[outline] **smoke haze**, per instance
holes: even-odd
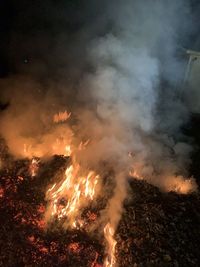
[[[0,81],[1,89],[0,95],[2,103],[9,103],[8,108],[3,111],[0,118],[1,122],[0,130],[1,134],[6,140],[10,150],[17,157],[24,156],[24,144],[31,148],[30,156],[43,156],[64,152],[52,149],[52,144],[59,138],[74,145],[83,140],[91,139],[85,151],[77,152],[77,157],[85,166],[97,169],[102,161],[109,162],[116,174],[116,187],[113,197],[108,204],[108,216],[116,228],[122,209],[123,202],[127,195],[127,189],[129,170],[135,178],[142,178],[166,191],[173,190],[183,192],[196,190],[196,185],[193,179],[185,180],[190,162],[192,147],[187,137],[182,133],[181,128],[189,119],[191,107],[180,95],[180,89],[177,85],[183,77],[185,62],[182,58],[177,56],[177,51],[190,43],[190,38],[196,29],[195,19],[192,15],[190,2],[186,0],[168,1],[116,0],[118,1],[103,1],[96,3],[89,1],[85,4],[78,1],[70,2],[62,1],[58,4],[52,1],[43,1],[38,6],[33,2],[28,9],[23,1],[20,5],[26,6],[23,15],[17,10],[17,21],[9,35],[10,41],[7,51],[10,64],[14,73],[10,73]],[[54,114],[65,110],[73,112],[71,120],[61,124],[53,124],[52,119]],[[22,21],[28,22],[22,27]],[[118,205],[119,209],[112,208]]]

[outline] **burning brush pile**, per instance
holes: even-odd
[[[24,145],[24,157],[16,160],[10,153],[3,139],[1,140],[0,195],[1,206],[0,211],[1,221],[0,240],[1,244],[0,261],[0,266],[8,267],[23,266],[34,266],[105,267],[144,267],[155,266],[159,267],[166,266],[181,267],[198,266],[200,261],[199,253],[200,219],[200,197],[197,191],[193,193],[194,185],[194,180],[188,179],[174,178],[173,188],[175,192],[163,193],[140,177],[139,170],[130,168],[128,183],[124,188],[123,174],[118,174],[121,179],[115,179],[116,174],[114,169],[107,163],[103,162],[100,169],[93,170],[82,167],[78,154],[83,152],[92,141],[88,140],[78,144],[76,149],[71,139],[68,144],[62,139],[57,139],[53,145],[53,149],[63,149],[63,154],[46,157],[34,156],[30,146]],[[54,116],[54,122],[58,123],[68,120],[72,114],[64,112]],[[133,155],[129,153],[126,157],[132,159]]]
[[[189,135],[186,131],[193,113],[200,113],[199,74],[193,78],[198,87],[191,90],[185,81],[184,86],[178,86],[183,79],[186,65],[183,47],[192,48],[190,38],[194,39],[195,27],[192,23],[198,21],[199,17],[194,18],[190,3],[198,1],[177,0],[175,1],[111,0],[109,1],[12,1],[8,1],[9,10],[5,14],[11,31],[5,34],[5,44],[1,45],[3,59],[5,47],[5,65],[9,67],[7,74],[0,79],[0,176],[0,266],[7,267],[65,266],[70,267],[195,267],[200,266],[199,246],[200,242],[200,201],[198,188],[199,168],[199,155],[192,159],[195,148],[194,134]],[[188,76],[190,64],[199,62],[195,59],[188,64]],[[9,22],[8,14],[12,14],[13,21]],[[199,120],[194,131],[198,131]],[[189,171],[195,165],[195,170]]]
[[[81,207],[77,199],[79,195],[76,191],[78,186],[75,184],[72,198],[68,199],[61,190],[67,190],[65,181],[58,184],[54,191],[52,186],[47,192],[45,197],[45,190],[52,181],[52,177],[65,175],[67,171],[71,171],[72,167],[67,167],[70,161],[69,157],[59,156],[54,156],[47,162],[41,162],[39,158],[31,160],[26,159],[14,161],[4,150],[2,157],[2,164],[7,167],[1,167],[1,188],[0,188],[2,228],[1,229],[1,253],[0,266],[97,266],[101,266],[104,254],[102,245],[95,234],[92,236],[88,234],[88,228],[96,219],[98,215],[98,211],[97,207],[86,208],[81,215]],[[66,218],[69,218],[70,231],[66,231],[62,226],[67,222]],[[46,219],[47,213],[52,218],[51,222]],[[84,222],[84,229],[80,229],[82,219]]]

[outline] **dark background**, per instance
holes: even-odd
[[[104,1],[92,1],[70,0],[59,0],[61,1],[49,0],[37,1],[31,0],[27,1],[23,0],[18,1],[14,0],[1,0],[0,3],[0,77],[2,78],[8,76],[9,74],[18,72],[22,63],[26,64],[29,61],[35,57],[40,57],[41,51],[37,48],[32,54],[31,49],[28,49],[28,55],[26,49],[26,39],[35,35],[47,36],[47,39],[52,40],[60,33],[64,32],[69,35],[72,34],[88,24],[94,19],[104,13]],[[199,21],[200,11],[200,2],[197,0],[191,0],[191,10],[193,17],[195,27],[189,38],[183,46],[186,46],[191,49],[200,49],[200,39],[199,35],[200,31],[200,25]],[[20,34],[20,40],[16,38],[16,34]],[[49,46],[54,45],[49,42]],[[45,53],[44,49],[41,53]]]

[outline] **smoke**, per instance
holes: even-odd
[[[122,209],[122,204],[127,195],[127,171],[132,161],[132,174],[135,178],[144,179],[166,191],[176,191],[180,193],[187,193],[196,189],[195,180],[187,178],[192,148],[188,140],[181,131],[181,127],[189,120],[190,109],[179,96],[180,92],[177,83],[183,74],[184,61],[176,56],[177,50],[185,38],[189,38],[191,25],[190,9],[187,1],[177,1],[173,3],[166,1],[151,1],[147,3],[143,1],[118,1],[115,5],[111,2],[108,6],[109,21],[111,30],[104,35],[94,39],[88,49],[88,54],[93,71],[84,77],[84,86],[89,94],[86,98],[86,109],[89,102],[96,106],[95,113],[89,114],[88,109],[78,114],[81,124],[81,128],[90,133],[94,137],[95,143],[82,154],[86,161],[96,163],[102,160],[110,161],[116,172],[121,174],[116,176],[116,188],[113,197],[108,204],[108,216],[113,228],[117,227]],[[132,160],[127,158],[130,151],[132,155]]]
[[[179,97],[180,93],[177,83],[182,79],[185,64],[184,60],[177,56],[177,50],[188,43],[194,27],[189,2],[185,0],[171,1],[128,1],[102,1],[95,6],[90,0],[87,4],[56,4],[44,2],[49,11],[43,15],[35,8],[27,11],[26,18],[29,23],[25,31],[20,31],[20,16],[14,33],[11,33],[11,42],[19,52],[17,56],[11,45],[8,56],[14,59],[17,70],[15,75],[11,75],[2,81],[1,101],[10,103],[9,107],[1,113],[1,135],[5,138],[12,153],[18,156],[24,155],[24,144],[32,148],[30,155],[36,154],[42,156],[56,153],[52,148],[52,144],[57,139],[75,144],[83,140],[90,139],[90,143],[85,150],[77,154],[77,158],[84,166],[99,169],[102,161],[107,161],[115,172],[116,186],[113,197],[108,204],[107,211],[107,216],[116,230],[123,208],[123,202],[127,195],[127,188],[130,170],[135,178],[144,179],[166,191],[174,190],[181,193],[196,190],[196,185],[193,179],[186,179],[192,148],[187,137],[181,131],[181,126],[189,120],[190,106],[183,99]],[[66,123],[55,125],[52,120],[54,114],[65,109],[72,111],[72,124]],[[40,24],[35,24],[34,36],[27,33],[30,27],[29,14],[37,16]]]
[[[2,82],[1,87],[3,90],[5,87],[5,97],[4,99],[5,103],[10,100],[9,107],[2,113],[0,130],[7,143],[12,154],[18,157],[47,156],[54,154],[64,154],[65,143],[64,140],[71,140],[72,136],[72,132],[70,128],[61,124],[57,124],[53,122],[53,116],[57,110],[62,108],[61,103],[58,98],[58,95],[52,90],[45,91],[37,81],[27,78],[18,76]]]

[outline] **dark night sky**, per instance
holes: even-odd
[[[26,40],[35,35],[47,36],[50,41],[60,33],[64,32],[68,35],[75,32],[85,25],[93,21],[96,17],[100,17],[104,11],[103,6],[104,1],[89,1],[73,0],[69,1],[59,0],[61,1],[49,0],[38,1],[30,0],[29,1],[23,0],[19,1],[13,0],[1,0],[0,5],[0,76],[2,77],[6,76],[10,73],[15,73],[22,61],[27,57],[32,57],[37,56],[31,53],[31,49],[26,49]],[[196,26],[198,22],[200,12],[200,4],[198,0],[191,0],[193,16]],[[191,47],[198,49],[200,46],[200,42],[198,39],[199,33],[199,29],[197,26],[189,41]],[[39,58],[41,51],[35,51],[35,52]],[[17,33],[21,35],[20,40],[16,37]],[[52,47],[50,43],[48,47]],[[26,55],[28,50],[29,55]],[[46,51],[42,51],[43,54]]]
[[[23,58],[35,56],[33,55],[26,55],[26,50],[28,50],[31,54],[31,49],[26,49],[26,44],[27,39],[34,38],[34,36],[41,36],[42,39],[45,34],[50,42],[61,32],[70,33],[76,31],[87,21],[87,17],[83,17],[84,9],[88,9],[82,1],[54,1],[50,0],[42,1],[12,1],[2,0],[0,3],[0,40],[1,38],[0,47],[0,76],[2,77],[6,76],[10,73],[16,72],[20,60],[25,60]],[[20,34],[20,40],[16,37]],[[22,47],[25,48],[22,52]],[[39,55],[40,51],[38,51],[38,57]]]

